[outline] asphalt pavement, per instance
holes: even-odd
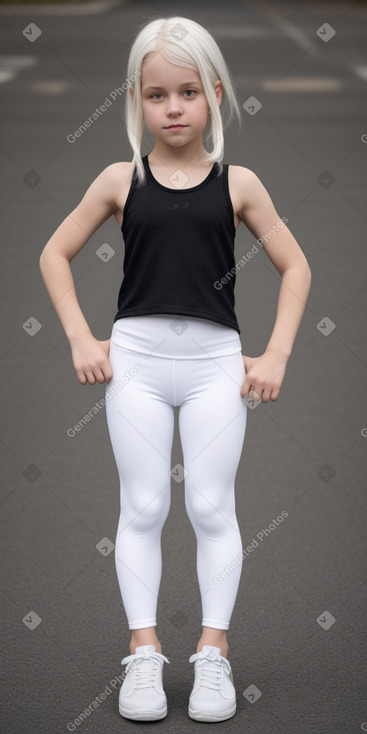
[[[110,163],[133,158],[123,124],[123,93],[119,93],[133,39],[143,24],[164,15],[191,17],[212,32],[236,81],[242,108],[242,130],[233,124],[225,135],[225,162],[255,170],[305,253],[312,271],[312,289],[278,400],[249,409],[245,441],[236,480],[236,510],[242,538],[243,564],[240,586],[227,638],[237,698],[237,714],[217,727],[229,734],[355,734],[367,730],[366,569],[367,339],[366,215],[367,97],[366,3],[355,2],[114,2],[21,8],[3,3],[0,7],[0,139],[1,303],[2,307],[0,361],[2,392],[0,449],[3,471],[0,499],[1,525],[0,727],[2,734],[118,733],[158,727],[161,732],[190,732],[206,726],[188,718],[187,705],[193,682],[193,667],[188,661],[201,634],[201,602],[196,574],[196,540],[184,506],[184,483],[172,480],[172,506],[162,533],[163,572],[159,598],[157,633],[170,664],[163,669],[169,715],[158,723],[129,722],[118,714],[118,693],[130,639],[115,572],[114,547],[119,511],[119,483],[103,408],[79,430],[71,430],[104,395],[106,385],[83,386],[77,381],[68,342],[43,284],[38,261],[43,247],[98,174]],[[95,337],[109,339],[122,275],[123,239],[113,217],[94,234],[72,265],[78,300]],[[237,273],[236,306],[244,355],[259,356],[265,348],[274,323],[280,277],[262,250]],[[241,224],[236,235],[236,261],[252,249],[254,236]],[[176,411],[172,467],[183,462]],[[97,108],[94,122],[77,138],[74,133]],[[97,255],[107,242],[115,254],[107,260]],[[100,110],[107,97],[112,104]]]

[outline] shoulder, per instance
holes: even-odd
[[[234,184],[239,186],[241,188],[245,185],[250,185],[255,183],[259,180],[255,172],[248,168],[242,166],[229,164],[228,167],[229,174]]]
[[[116,208],[120,208],[121,191],[122,192],[130,186],[134,168],[133,162],[116,162],[105,167],[100,173],[94,183],[94,188],[99,191],[104,200],[107,201]]]
[[[230,180],[236,192],[242,213],[249,207],[260,206],[269,203],[269,194],[258,176],[253,170],[242,166],[233,165],[228,166]]]
[[[104,181],[107,184],[112,187],[116,184],[120,186],[121,184],[121,180],[126,178],[132,175],[134,167],[133,162],[117,162],[109,165],[101,172],[100,176]]]

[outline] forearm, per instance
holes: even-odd
[[[303,316],[311,285],[311,272],[307,262],[303,265],[287,269],[283,274],[279,294],[276,318],[272,334],[268,344],[266,350],[276,351],[288,358],[292,351],[293,345]]]
[[[43,253],[40,258],[39,265],[44,282],[52,303],[63,327],[66,335],[69,340],[84,333],[91,333],[89,326],[82,312],[77,299],[72,273],[69,261],[63,256],[55,254]]]

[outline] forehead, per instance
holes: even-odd
[[[155,52],[144,59],[141,70],[142,72],[141,78],[142,88],[155,85],[157,86],[172,87],[178,86],[187,82],[196,82],[200,84],[200,76],[195,69],[179,66],[170,62],[162,56],[160,52]]]

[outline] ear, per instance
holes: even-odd
[[[223,86],[220,80],[217,80],[214,88],[217,99],[218,105],[220,106],[222,102],[223,96]]]

